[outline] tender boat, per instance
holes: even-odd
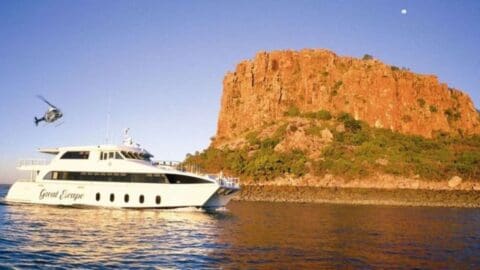
[[[21,170],[30,171],[30,179],[23,179],[16,182],[12,185],[5,199],[9,203],[25,203],[70,206],[83,206],[125,208],[178,208],[182,207],[217,208],[225,206],[239,190],[238,179],[225,177],[222,175],[216,176],[187,172],[175,166],[171,163],[153,162],[151,153],[136,145],[98,145],[94,146],[47,148],[39,149],[39,152],[54,155],[49,163],[43,160],[21,160],[17,168]]]

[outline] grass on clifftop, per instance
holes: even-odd
[[[366,177],[376,172],[409,177],[419,176],[424,179],[433,180],[446,180],[456,175],[469,180],[480,180],[480,136],[464,137],[451,137],[444,135],[431,140],[418,136],[400,134],[386,129],[380,129],[369,127],[366,123],[354,119],[351,115],[343,113],[334,117],[327,111],[322,111],[310,113],[302,113],[297,110],[293,109],[286,112],[286,117],[293,117],[310,120],[311,126],[305,132],[307,136],[321,136],[321,130],[328,126],[333,134],[333,141],[322,148],[320,157],[315,159],[308,158],[309,154],[294,148],[285,153],[280,153],[274,150],[275,146],[285,139],[288,122],[283,124],[269,137],[260,139],[258,132],[251,132],[246,135],[246,144],[240,149],[217,149],[210,147],[202,152],[187,156],[185,164],[196,164],[203,170],[214,173],[222,171],[244,178],[259,181],[267,181],[286,174],[298,177],[310,173],[321,177],[327,173],[343,177],[347,179]],[[339,132],[334,128],[341,124],[345,130]],[[290,125],[290,132],[301,132],[294,129]]]

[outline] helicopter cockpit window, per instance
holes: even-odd
[[[88,159],[89,157],[89,152],[87,151],[67,151],[69,152],[65,152],[62,156],[61,159]]]

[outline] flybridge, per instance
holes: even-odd
[[[39,147],[38,152],[48,154],[54,154],[54,155],[58,154],[60,150],[58,149],[60,148],[40,148]]]
[[[110,159],[133,159],[149,161],[154,156],[144,149],[136,147],[120,145],[121,146],[113,145],[97,145],[95,146],[88,146],[68,147],[46,148],[39,148],[38,151],[42,153],[48,154],[57,155],[61,153],[59,159],[89,159],[90,153],[101,153],[98,155],[93,155],[95,159],[105,160]]]

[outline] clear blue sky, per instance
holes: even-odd
[[[123,128],[131,127],[133,137],[160,159],[182,160],[186,153],[205,148],[209,143],[209,138],[215,134],[224,74],[241,60],[251,58],[260,50],[318,48],[328,48],[339,54],[360,57],[368,53],[392,65],[408,67],[414,72],[437,74],[441,81],[470,93],[477,107],[480,107],[480,1],[277,1],[15,1],[0,1],[0,148],[0,182],[13,181],[15,177],[14,162],[20,158],[34,156],[36,147],[94,144],[105,142],[108,97],[111,92],[111,137],[118,143]],[[65,123],[58,127],[34,127],[33,116],[42,114],[46,108],[34,95],[42,94],[63,110]],[[401,15],[402,8],[407,8],[407,14]]]

